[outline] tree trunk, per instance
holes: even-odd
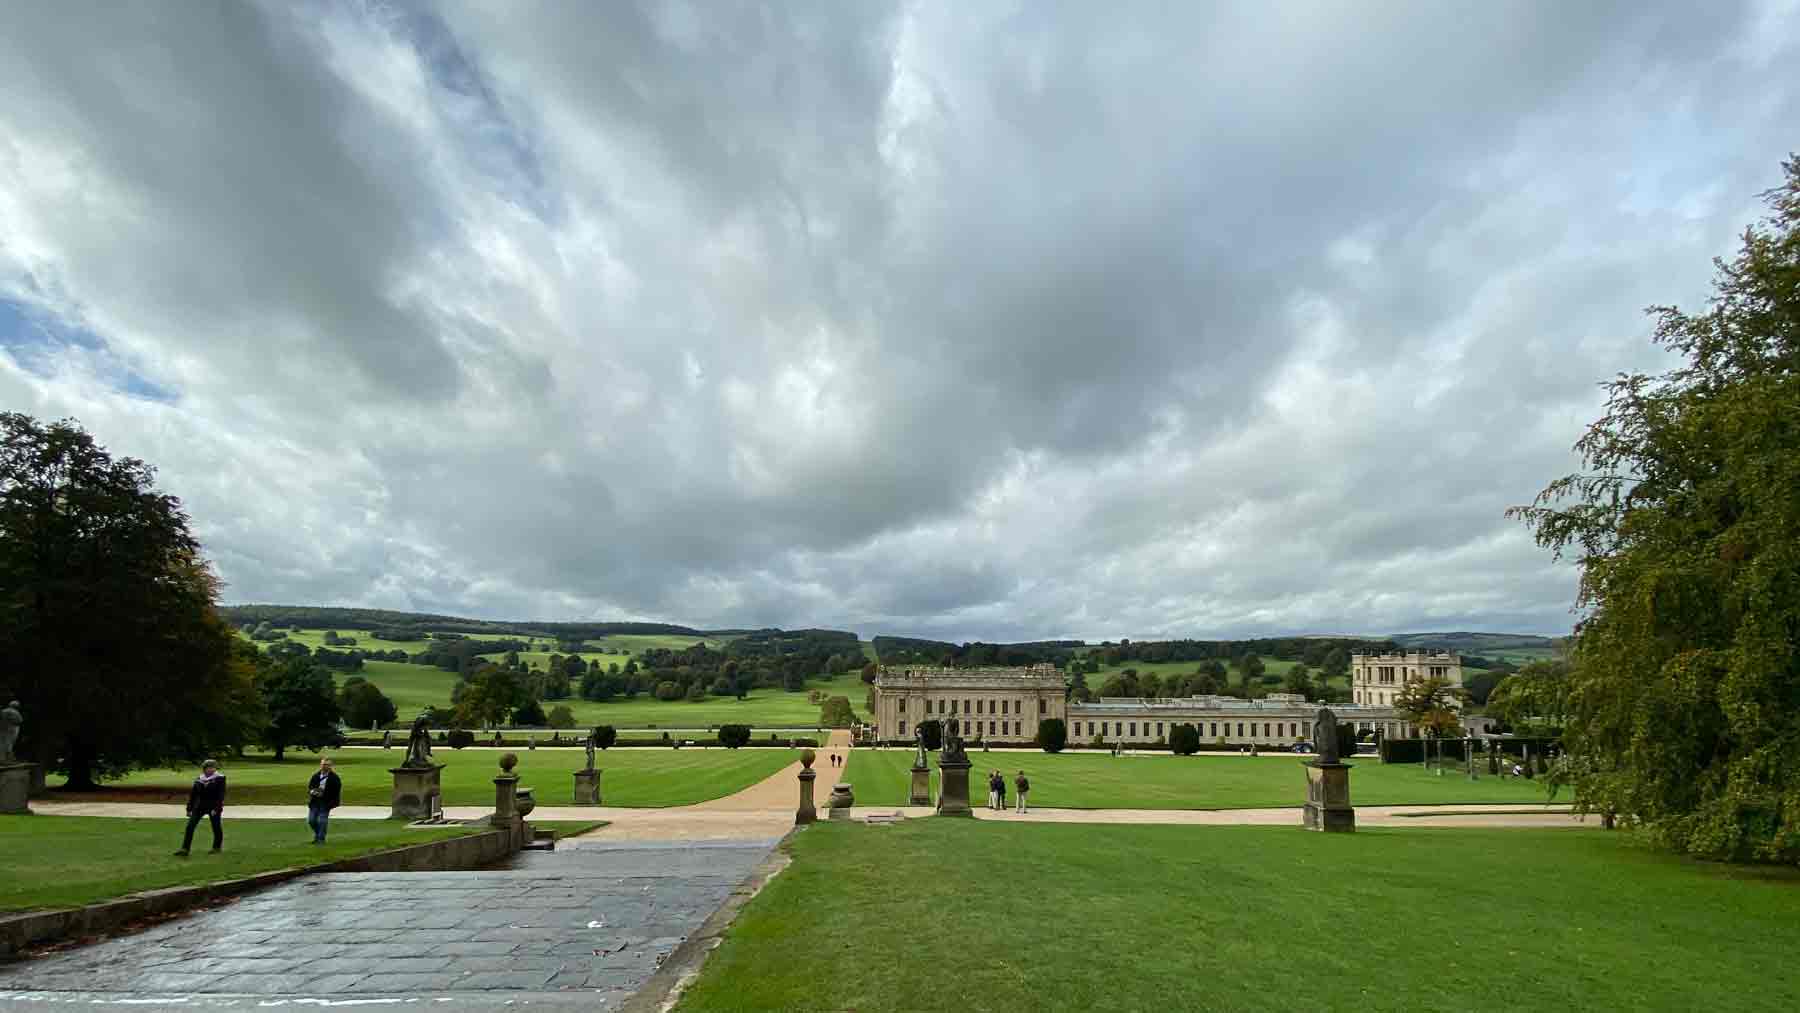
[[[274,761],[279,762],[283,761],[285,750],[285,743],[278,742],[274,746]]]
[[[83,743],[71,741],[68,747],[68,775],[63,789],[73,791],[93,791],[99,788],[94,779],[94,755],[91,747]]]

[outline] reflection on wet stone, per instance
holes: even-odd
[[[333,874],[314,876],[128,936],[0,968],[0,1010],[25,1001],[22,992],[57,992],[64,1002],[90,996],[207,996],[207,1007],[237,1008],[229,996],[464,995],[472,1007],[497,992],[538,993],[608,1007],[638,988],[764,858],[775,841],[750,843],[573,843],[553,852],[525,852],[501,869],[450,873]],[[256,1008],[255,998],[245,998],[241,1008]]]

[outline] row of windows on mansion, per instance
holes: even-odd
[[[1151,742],[1166,738],[1176,723],[1194,724],[1204,740],[1241,744],[1291,743],[1310,737],[1310,724],[1317,707],[1292,694],[1274,694],[1257,701],[1220,697],[1150,700],[1105,700],[1081,703],[1067,701],[1065,676],[1050,665],[1023,668],[956,669],[946,668],[883,668],[873,682],[874,705],[870,733],[879,740],[903,741],[914,735],[919,722],[935,719],[963,738],[1034,740],[1041,720],[1065,720],[1070,740],[1083,743],[1097,736],[1109,741]],[[1455,685],[1461,685],[1461,662],[1454,654],[1353,655],[1353,703],[1336,707],[1339,720],[1351,723],[1359,730],[1395,737],[1417,734],[1391,708],[1391,694],[1405,679],[1436,674]]]
[[[1418,679],[1433,677],[1443,679],[1450,686],[1459,688],[1463,685],[1462,664],[1459,654],[1445,651],[1404,653],[1375,655],[1351,654],[1352,703],[1374,706],[1391,706],[1399,692],[1406,684]]]
[[[1107,741],[1164,741],[1177,724],[1192,724],[1204,739],[1237,743],[1271,744],[1304,741],[1310,736],[1310,720],[1290,716],[1277,720],[1209,720],[1203,719],[1156,720],[1096,719],[1079,715],[1080,705],[1076,705],[1067,727],[1071,740],[1087,741],[1097,737]],[[972,717],[962,715],[939,719],[950,732],[967,737],[1005,738],[1018,739],[1024,737],[1023,722],[1016,720]],[[1393,719],[1385,713],[1373,720],[1351,708],[1342,708],[1340,715],[1360,731],[1375,732],[1385,737],[1407,737],[1417,735],[1405,722]],[[904,739],[913,732],[903,718],[896,726],[896,738]]]

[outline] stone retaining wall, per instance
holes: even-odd
[[[391,872],[468,870],[493,864],[517,852],[529,838],[529,829],[494,830],[411,845],[327,863],[277,870],[232,880],[154,890],[76,908],[0,915],[0,957],[12,956],[22,950],[69,937],[105,933],[146,917],[184,911],[217,899],[253,892],[314,872]]]

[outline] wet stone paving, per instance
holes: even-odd
[[[524,852],[504,867],[471,872],[336,874],[314,875],[133,934],[0,967],[0,1010],[75,1003],[160,1008],[262,1008],[327,1005],[320,1000],[369,1000],[344,1004],[383,1006],[379,998],[475,1008],[508,1005],[541,1008],[615,1008],[752,873],[777,842],[681,843],[568,841],[553,852]]]

